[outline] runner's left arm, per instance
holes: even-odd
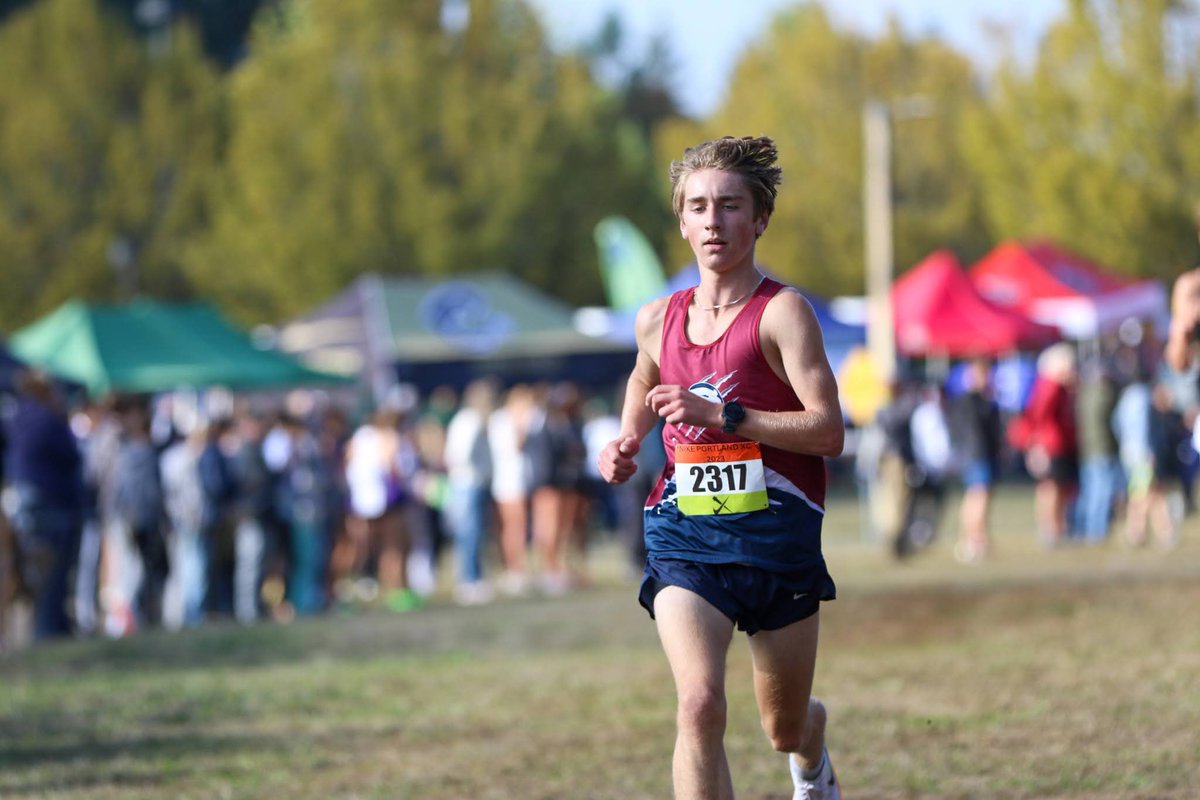
[[[760,339],[764,355],[772,369],[792,387],[804,408],[800,411],[774,412],[747,408],[746,418],[737,429],[737,434],[783,450],[828,457],[840,455],[844,445],[845,425],[839,401],[837,384],[827,359],[819,323],[809,302],[798,292],[786,290],[778,293],[767,306],[760,327]]]

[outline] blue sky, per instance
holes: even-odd
[[[657,33],[668,32],[677,66],[676,85],[682,83],[684,70],[701,91],[689,93],[691,105],[683,110],[699,115],[710,113],[721,101],[730,72],[742,50],[763,33],[772,17],[783,9],[796,5],[799,0],[528,0],[539,12],[555,43],[570,46],[595,34],[609,10],[616,10],[623,19],[635,53],[644,52],[646,42]],[[841,26],[869,33],[881,32],[889,16],[895,14],[905,29],[915,34],[936,33],[986,63],[995,52],[985,31],[987,25],[998,25],[1011,31],[1017,43],[1030,48],[1045,27],[1064,12],[1065,0],[823,0],[835,21]]]

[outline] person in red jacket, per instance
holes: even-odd
[[[1076,362],[1073,347],[1065,342],[1048,347],[1038,358],[1037,373],[1029,398],[1022,413],[1015,421],[1010,433],[1011,444],[1024,453],[1026,468],[1036,482],[1035,507],[1039,536],[1043,544],[1052,547],[1062,542],[1069,532],[1067,509],[1078,482],[1077,431],[1075,413]]]
[[[639,600],[655,620],[675,681],[678,706],[673,775],[676,798],[733,798],[733,785],[723,743],[726,719],[725,664],[735,625],[748,634],[761,725],[776,750],[787,755],[797,798],[839,798],[839,788],[825,748],[826,707],[812,697],[820,604],[836,594],[820,549],[826,483],[823,457],[841,453],[845,432],[837,391],[813,309],[800,293],[764,276],[755,265],[755,243],[768,226],[781,174],[775,145],[768,137],[726,137],[689,148],[671,168],[674,209],[699,266],[700,284],[644,305],[636,319],[638,354],[626,393],[619,436],[603,448],[597,464],[605,480],[618,484],[631,478],[642,440],[662,420],[666,465],[645,506],[645,539],[648,555]]]

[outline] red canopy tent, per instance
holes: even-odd
[[[1164,318],[1167,310],[1165,286],[1158,280],[1135,280],[1111,274],[1095,264],[1071,252],[1047,243],[1025,245],[1006,241],[970,268],[969,279],[978,292],[993,303],[1014,310],[1035,321],[1055,326],[1068,338],[1089,338],[1117,327],[1129,317],[1151,320]]]
[[[911,356],[940,355],[952,357],[995,356],[1023,349],[1039,348],[1058,339],[1055,330],[992,304],[978,294],[972,285],[957,258],[947,250],[937,250],[909,271],[893,284],[891,298],[898,353]]]

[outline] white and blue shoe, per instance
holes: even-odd
[[[805,779],[802,774],[802,770],[798,762],[789,755],[788,759],[795,789],[792,800],[840,800],[840,785],[826,749],[822,756],[822,762],[818,775],[812,779]]]

